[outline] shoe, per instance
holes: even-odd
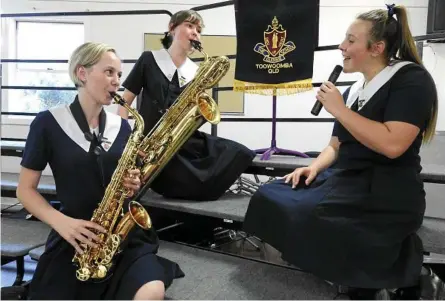
[[[421,300],[421,289],[420,284],[416,286],[408,287],[404,288],[400,288],[396,289],[393,298],[393,300]]]
[[[334,299],[337,300],[347,300],[349,297],[349,300],[393,300],[393,297],[391,292],[386,289],[371,289],[353,288],[349,288],[347,292],[342,292],[337,295]]]
[[[420,278],[420,285],[421,289],[420,298],[424,300],[440,300],[444,297],[443,295],[445,292],[444,287],[444,283],[434,272],[429,265],[424,265],[422,268],[422,272]]]
[[[4,300],[26,300],[27,298],[28,291],[27,287],[23,286],[11,286],[7,287],[2,287],[1,290],[1,299]]]

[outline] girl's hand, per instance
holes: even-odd
[[[138,169],[132,169],[134,170],[129,170],[128,173],[127,177],[124,178],[124,182],[123,185],[130,190],[130,195],[129,193],[128,197],[131,197],[138,193],[140,189],[141,185],[140,174],[140,170]]]
[[[301,167],[303,168],[298,168],[296,169],[291,173],[284,176],[285,182],[286,183],[292,183],[292,188],[295,188],[298,184],[301,176],[305,176],[306,178],[305,184],[308,185],[315,179],[318,173],[316,169],[312,167]]]
[[[344,101],[343,97],[340,92],[335,85],[328,81],[322,84],[318,92],[316,97],[323,105],[326,110],[335,117],[339,115],[342,110],[347,108]]]
[[[101,226],[91,221],[84,220],[72,218],[63,214],[63,217],[53,225],[54,230],[60,234],[63,238],[73,246],[78,253],[82,254],[83,251],[80,245],[84,244],[88,245],[92,247],[96,247],[98,245],[94,242],[100,242],[99,236],[93,232],[100,233],[106,233],[106,230]],[[91,230],[96,230],[94,232]]]

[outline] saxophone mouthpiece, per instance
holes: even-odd
[[[191,43],[193,48],[194,48],[199,51],[203,51],[202,50],[201,42],[200,42],[196,40],[190,40]]]
[[[111,97],[112,97],[115,102],[123,106],[125,104],[125,100],[118,94],[115,92],[109,92]]]

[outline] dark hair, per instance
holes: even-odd
[[[403,6],[388,5],[388,9],[379,9],[373,10],[360,14],[357,19],[372,22],[372,28],[370,32],[370,39],[367,46],[371,47],[372,43],[380,41],[384,41],[386,45],[385,54],[388,64],[392,63],[393,60],[401,60],[410,61],[423,66],[423,64],[419,55],[409,27],[406,8]],[[423,141],[429,142],[434,135],[437,122],[438,106],[438,98],[436,89],[430,117],[424,134]],[[392,16],[395,15],[397,19]]]
[[[193,10],[183,10],[175,13],[171,18],[169,24],[169,31],[165,32],[165,34],[163,38],[161,38],[161,42],[164,48],[167,49],[170,47],[173,40],[173,38],[170,33],[170,31],[177,27],[179,25],[186,21],[188,21],[192,23],[197,25],[198,23],[202,28],[204,27],[204,23],[202,18],[200,14]]]

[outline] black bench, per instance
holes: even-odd
[[[251,174],[275,176],[282,176],[295,170],[294,168],[308,166],[314,159],[312,158],[302,158],[287,156],[274,156],[270,158],[271,159],[266,161],[260,159],[260,156],[256,156],[250,167],[246,170],[245,174]],[[428,164],[422,163],[422,168],[421,177],[424,182],[429,183],[445,184],[445,164]]]
[[[16,191],[18,183],[19,174],[15,173],[7,173],[1,172],[1,187],[2,197],[7,197],[16,198]],[[52,176],[42,175],[40,181],[38,185],[38,189],[42,196],[49,200],[54,199],[56,195],[56,187],[54,182],[54,178]]]
[[[45,244],[48,235],[51,229],[45,224],[41,222],[22,219],[17,219],[2,217],[1,220],[2,233],[1,242],[1,253],[2,265],[15,260],[17,265],[17,270],[16,279],[13,285],[19,285],[22,283],[24,274],[24,257],[32,250]]]
[[[2,199],[8,197],[8,204],[2,204],[2,217],[1,221],[2,229],[1,247],[2,265],[6,264],[12,261],[16,261],[17,269],[16,279],[13,285],[18,285],[22,283],[24,274],[24,257],[28,255],[29,251],[45,244],[50,228],[45,224],[41,222],[23,219],[24,218],[9,218],[4,210],[11,211],[14,198],[18,204],[16,197],[16,192],[18,180],[18,174],[2,173],[1,177],[2,195]],[[52,176],[42,176],[38,188],[41,194],[49,200],[55,197],[56,190]]]
[[[189,214],[214,217],[215,218],[234,221],[242,223],[250,200],[250,196],[234,195],[228,194],[219,200],[208,202],[200,202],[184,200],[167,199],[155,193],[150,191],[142,198],[141,203],[147,208],[160,208]],[[445,219],[441,219],[425,217],[423,224],[418,233],[424,244],[425,251],[438,254],[445,254]]]
[[[153,208],[161,208],[173,211],[190,213],[203,216],[207,216],[235,221],[243,223],[249,200],[249,197],[240,195],[228,194],[216,201],[206,202],[200,202],[171,199],[166,199],[154,193],[149,192],[140,200],[145,206]],[[264,174],[270,172],[274,173],[279,173],[280,176],[295,169],[296,167],[307,166],[313,159],[300,158],[281,156],[275,156],[267,161],[263,161],[257,156],[251,167],[260,174]],[[445,239],[441,240],[439,236],[445,234],[444,220],[440,219],[430,219],[426,216],[424,226],[419,233],[425,241],[425,247],[429,252],[445,254]],[[423,166],[422,177],[425,181],[435,183],[445,183],[445,165],[426,164]],[[2,173],[2,191],[15,191],[18,175],[12,174]],[[53,178],[49,176],[43,176],[38,188],[43,194],[55,195],[55,187]]]
[[[9,156],[20,157],[22,156],[25,145],[26,142],[22,141],[11,141],[1,139],[1,156]]]

